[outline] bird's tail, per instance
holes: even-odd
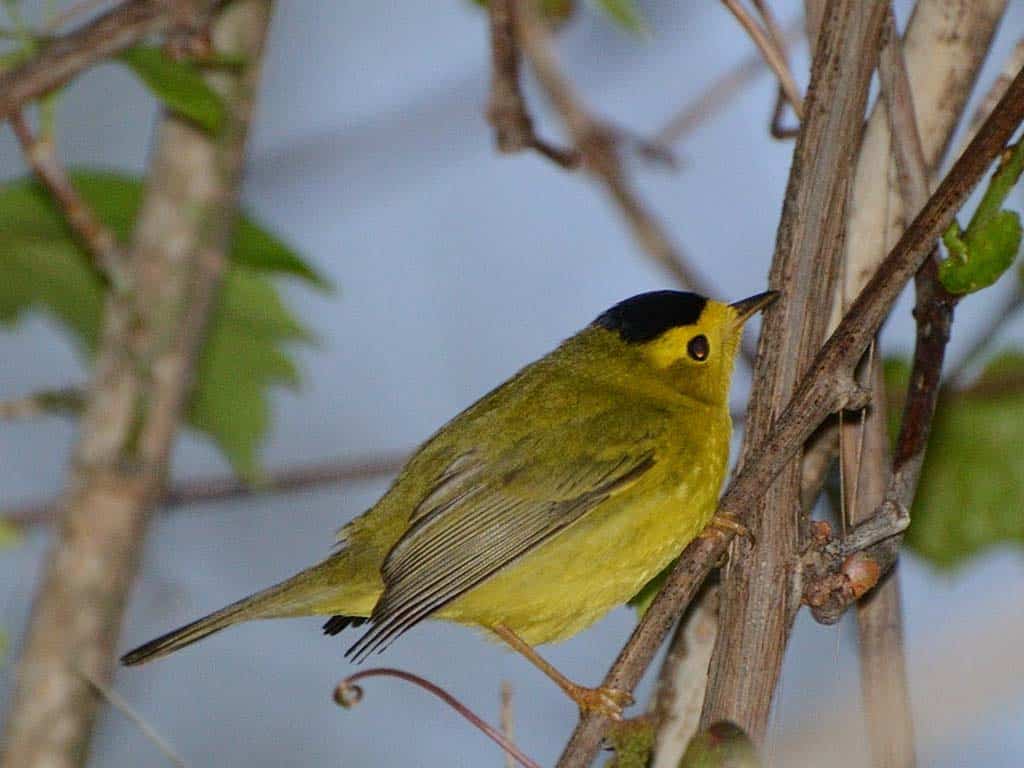
[[[121,658],[121,663],[127,666],[139,665],[167,655],[232,625],[254,619],[307,615],[325,612],[321,606],[341,590],[332,575],[337,570],[335,556],[280,583],[229,605],[209,615],[148,642],[129,652]]]

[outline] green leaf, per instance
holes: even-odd
[[[754,744],[741,728],[729,721],[721,721],[713,724],[693,737],[679,763],[678,768],[758,768],[761,764]]]
[[[249,218],[242,217],[237,224],[233,245],[232,259],[235,263],[270,273],[290,275],[301,278],[326,293],[334,292],[334,288],[331,282],[299,257],[294,250],[269,230],[257,224]]]
[[[994,358],[968,390],[940,397],[905,542],[926,560],[940,567],[954,567],[987,550],[1000,545],[1024,543],[1024,433],[1024,355],[1012,351]],[[887,383],[898,396],[905,391],[906,375],[899,390],[899,372],[907,366],[886,366],[894,375]]]
[[[257,451],[271,421],[265,395],[271,385],[297,385],[299,376],[285,348],[292,342],[309,342],[312,336],[287,309],[269,278],[280,275],[295,276],[319,288],[330,289],[330,283],[305,263],[279,239],[243,215],[230,251],[230,262],[197,367],[197,384],[188,409],[189,424],[213,439],[239,473],[252,479],[257,475]],[[71,332],[86,357],[96,350],[105,284],[76,242],[47,194],[33,181],[18,181],[0,187],[0,320],[12,324],[27,311],[42,309],[57,318]],[[142,183],[134,178],[111,173],[79,171],[70,174],[76,189],[104,223],[124,242],[128,239],[142,198]]]
[[[653,722],[647,718],[638,718],[616,723],[607,736],[614,753],[614,757],[605,763],[605,768],[646,768],[653,748],[655,735]]]
[[[649,27],[634,0],[596,0],[597,7],[615,23],[627,30],[638,35],[649,35]]]
[[[939,266],[940,281],[950,293],[965,294],[980,290],[994,283],[1013,263],[1021,245],[1021,223],[1017,213],[1000,209],[1024,170],[1024,140],[1008,151],[993,176],[966,230],[962,230],[955,219],[942,237],[950,255]]]
[[[224,101],[207,83],[199,69],[189,61],[176,61],[168,57],[160,47],[139,45],[129,48],[119,54],[118,59],[131,68],[157,98],[173,111],[195,122],[210,134],[217,135],[223,128],[226,117],[226,107]]]
[[[253,480],[258,476],[256,451],[270,424],[269,408],[265,396],[266,389],[273,384],[299,385],[299,375],[290,358],[282,351],[285,342],[309,340],[309,334],[280,301],[277,292],[269,282],[252,269],[237,264],[227,275],[221,290],[220,302],[198,364],[197,375],[200,383],[190,403],[189,420],[194,427],[212,436],[240,474]]]
[[[939,264],[939,278],[945,288],[952,293],[959,294],[971,293],[992,285],[1012,265],[1020,248],[1022,233],[1020,218],[1016,212],[1003,210],[973,229],[969,228],[962,236],[949,229],[942,238],[950,252],[950,256]]]

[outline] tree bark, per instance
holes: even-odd
[[[1006,4],[1005,0],[946,2],[939,0],[919,0],[901,42],[894,29],[882,52],[879,68],[890,101],[894,94],[893,79],[906,77],[914,104],[901,106],[912,117],[916,112],[916,132],[921,135],[922,180],[936,167],[957,126]],[[895,568],[874,590],[857,604],[858,642],[860,656],[861,690],[874,764],[880,768],[910,768],[915,765],[914,732],[907,678],[899,574]],[[852,199],[850,225],[840,306],[845,307],[856,296],[902,233],[909,214],[914,215],[927,198],[927,186],[908,202],[896,185],[897,173],[892,151],[891,119],[884,100],[880,98],[872,111],[859,161]],[[865,423],[847,425],[841,438],[844,442],[846,506],[853,527],[865,521],[882,502],[889,480],[888,433],[881,359],[875,355],[868,376],[872,382],[873,406]]]
[[[766,315],[753,385],[754,395],[748,413],[744,458],[759,450],[824,340],[845,236],[846,204],[861,134],[870,80],[875,68],[886,4],[831,0],[826,7],[813,63],[805,117],[796,148],[769,283],[783,292],[779,305]],[[793,572],[804,536],[800,496],[801,474],[799,458],[782,470],[751,516],[754,550],[741,552],[735,543],[723,588],[720,628],[709,674],[709,684],[702,717],[702,728],[723,719],[736,723],[756,741],[763,741],[772,699],[792,622],[800,603]]]
[[[244,0],[231,4],[215,18],[211,32],[218,52],[242,55],[249,63],[240,74],[211,74],[210,81],[224,96],[230,115],[224,134],[214,139],[182,119],[168,115],[162,118],[144,200],[136,225],[130,256],[131,292],[112,292],[106,307],[101,345],[63,500],[59,528],[27,631],[4,741],[4,768],[79,766],[85,764],[99,700],[87,678],[109,681],[126,597],[135,573],[150,512],[163,491],[172,444],[189,391],[195,358],[216,293],[234,223],[238,185],[262,49],[271,10],[270,0]]]

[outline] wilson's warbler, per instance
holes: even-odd
[[[228,626],[253,619],[309,615],[333,615],[323,628],[329,634],[369,621],[370,627],[346,654],[360,661],[426,618],[444,619],[487,629],[532,660],[582,706],[617,716],[628,697],[621,691],[583,688],[565,679],[533,650],[532,645],[565,639],[586,628],[612,608],[629,600],[711,522],[727,465],[731,428],[727,394],[744,321],[778,295],[769,291],[730,305],[685,292],[659,291],[634,296],[605,311],[593,323],[455,417],[417,450],[379,503],[341,529],[334,555],[289,579],[146,644],[122,657],[123,664],[138,664],[169,653]]]

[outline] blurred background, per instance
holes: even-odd
[[[262,468],[404,455],[455,413],[620,299],[644,290],[674,286],[669,276],[640,252],[600,187],[530,153],[499,156],[484,116],[489,80],[487,17],[474,4],[453,0],[443,3],[278,3],[272,25],[242,194],[245,208],[335,285],[329,294],[300,281],[279,280],[283,299],[316,339],[291,346],[302,386],[271,391],[272,428],[259,456]],[[316,619],[255,623],[224,632],[158,664],[117,672],[116,688],[191,765],[497,766],[502,759],[495,747],[427,695],[393,680],[369,680],[362,705],[342,712],[329,699],[335,683],[354,669],[341,657],[349,639],[323,637]],[[338,527],[373,504],[390,479],[382,476],[295,492],[176,507],[154,519],[122,635],[124,650],[294,572],[326,554]],[[676,173],[627,156],[641,194],[724,300],[740,298],[764,289],[793,145],[767,135],[776,84],[765,70],[709,122],[674,147],[682,167]],[[623,129],[648,137],[717,78],[751,55],[752,45],[720,3],[641,2],[649,32],[638,37],[584,6],[559,33],[562,60],[590,109]],[[517,740],[524,751],[545,765],[553,763],[576,720],[575,707],[525,662],[463,628],[427,623],[401,639],[381,662],[419,672],[496,722],[501,680],[514,682]],[[977,618],[1020,609],[1024,569],[1019,549],[996,547],[953,570],[940,570],[908,554],[902,566],[912,692],[927,690],[927,656]],[[69,165],[143,173],[158,105],[125,68],[108,64],[87,73],[68,89],[58,106],[59,145]],[[848,619],[834,627],[819,627],[803,612],[798,620],[777,699],[773,738],[858,704],[855,631]],[[70,419],[0,423],[0,509],[48,499],[61,489],[75,430]],[[938,733],[928,721],[917,722],[922,764],[1012,766],[1024,764],[1024,682],[1005,700],[984,702],[980,716]],[[32,313],[1,334],[0,400],[85,381],[88,369],[68,334],[48,314]],[[36,525],[0,555],[0,625],[10,642],[0,667],[0,702],[11,690],[14,662],[47,545],[47,531]],[[545,652],[571,678],[596,683],[635,624],[634,614],[624,607],[584,634]],[[101,717],[92,765],[159,764],[162,759],[133,723],[109,708]],[[174,453],[173,476],[179,480],[231,471],[215,444],[185,429]],[[954,362],[985,321],[985,304],[1010,287],[1001,284],[961,305],[949,354]],[[1024,4],[1011,2],[981,80],[990,81],[1024,29]],[[885,352],[909,352],[914,338],[906,296],[885,328]],[[0,133],[0,175],[10,179],[26,173],[19,147],[6,130]],[[531,81],[526,88],[543,136],[558,140],[561,128]],[[732,396],[738,409],[745,404],[749,373],[740,365]],[[794,71],[806,82],[807,50],[794,48]],[[775,4],[787,24],[800,14],[800,2]],[[967,669],[976,661],[971,647],[961,647],[955,662]],[[1024,324],[1009,325],[1006,338],[1024,339]]]

